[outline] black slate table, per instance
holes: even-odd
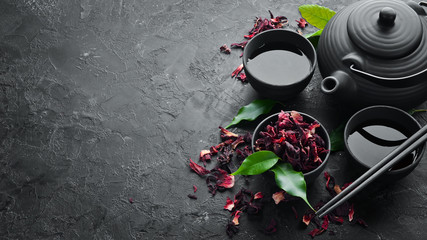
[[[231,78],[230,74],[241,62],[239,49],[229,55],[220,53],[219,46],[241,41],[257,17],[269,17],[268,9],[275,15],[285,15],[289,20],[289,29],[297,29],[298,6],[305,4],[319,4],[337,11],[354,1],[344,0],[306,1],[194,1],[151,1],[122,0],[94,1],[83,0],[21,1],[1,0],[0,8],[0,239],[226,239],[225,226],[231,214],[223,209],[227,196],[231,198],[243,187],[254,192],[262,191],[267,199],[262,213],[255,216],[242,215],[238,232],[233,239],[311,239],[308,233],[314,226],[301,227],[301,218],[307,207],[302,201],[274,204],[270,197],[277,190],[269,174],[247,178],[237,177],[233,188],[212,196],[208,191],[205,180],[191,171],[188,165],[190,158],[197,160],[199,151],[220,142],[218,126],[226,126],[242,106],[260,98],[250,86]],[[355,201],[356,215],[366,221],[368,228],[346,221],[343,225],[330,225],[333,235],[327,232],[316,239],[425,239],[427,223],[427,155],[408,177],[388,186],[366,194]],[[355,112],[349,107],[330,99],[319,91],[320,73],[316,70],[313,80],[297,98],[284,103],[283,110],[297,110],[315,116],[330,132]],[[348,165],[349,157],[344,151],[332,153],[327,169],[340,185],[352,180],[356,175]],[[309,201],[314,203],[329,196],[324,188],[324,179],[320,178],[308,188]],[[277,232],[267,237],[262,231],[273,218],[277,223]],[[256,122],[230,129],[237,132],[252,131]],[[427,123],[426,112],[413,115],[422,125]],[[187,197],[193,190],[193,185],[197,185],[196,200]],[[303,33],[315,32],[314,27],[308,26]],[[414,108],[427,108],[426,103]],[[296,219],[293,209],[299,214]]]

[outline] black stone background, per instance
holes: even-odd
[[[23,1],[0,0],[0,239],[226,239],[225,228],[230,213],[222,210],[227,196],[232,197],[242,188],[264,192],[268,200],[277,189],[269,174],[247,178],[237,177],[235,187],[212,197],[203,179],[189,170],[188,159],[198,160],[198,152],[220,142],[218,126],[226,126],[241,107],[260,97],[250,86],[230,78],[230,74],[241,62],[239,50],[233,50],[231,55],[220,53],[219,46],[242,41],[256,16],[269,17],[268,11],[288,17],[291,29],[295,29],[299,18],[298,6],[305,4],[319,4],[337,11],[353,2],[348,0],[303,1],[250,0],[232,1],[171,0],[167,1],[105,0],[70,0]],[[427,155],[409,176],[387,187],[365,192],[356,201],[356,215],[367,221],[368,228],[346,222],[342,226],[330,225],[336,235],[323,234],[316,239],[425,239],[427,223]],[[275,205],[270,198],[259,216],[251,217],[243,214],[240,220],[240,230],[234,239],[310,239],[308,232],[314,227],[302,228],[299,221],[307,207],[302,201]],[[285,110],[297,110],[315,116],[330,132],[355,112],[350,107],[332,100],[320,92],[320,72],[316,70],[313,80],[298,98],[285,103]],[[348,164],[349,158],[345,152],[332,153],[327,169],[340,184],[354,180],[356,173]],[[327,197],[323,177],[308,189],[309,199],[313,204]],[[273,218],[278,222],[278,232],[270,237],[260,232]],[[230,129],[237,132],[252,131],[257,122]],[[197,200],[187,198],[194,184],[198,187]],[[423,125],[427,123],[426,112],[414,115]],[[300,218],[296,220],[291,206],[295,206]],[[309,26],[303,33],[315,32],[316,28]],[[426,103],[415,108],[427,108]]]

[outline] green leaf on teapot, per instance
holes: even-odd
[[[321,6],[313,4],[308,4],[310,5],[302,5],[298,8],[300,12],[302,17],[305,18],[308,23],[320,29],[323,29],[326,25],[329,20],[336,14],[336,12],[326,7]]]

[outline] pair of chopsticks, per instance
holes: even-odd
[[[348,199],[352,197],[369,184],[383,174],[389,170],[395,164],[401,160],[407,155],[414,151],[419,146],[427,141],[427,124],[406,140],[400,145],[385,157],[379,162],[367,171],[357,179],[341,192],[329,201],[321,208],[315,213],[320,219],[327,214],[343,203]]]

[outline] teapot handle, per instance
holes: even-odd
[[[380,85],[397,88],[413,86],[423,81],[425,81],[425,79],[420,77],[419,76],[427,72],[427,68],[417,73],[406,76],[394,78],[378,76],[361,70],[356,68],[354,64],[353,64],[349,66],[350,70],[357,74],[367,78]]]

